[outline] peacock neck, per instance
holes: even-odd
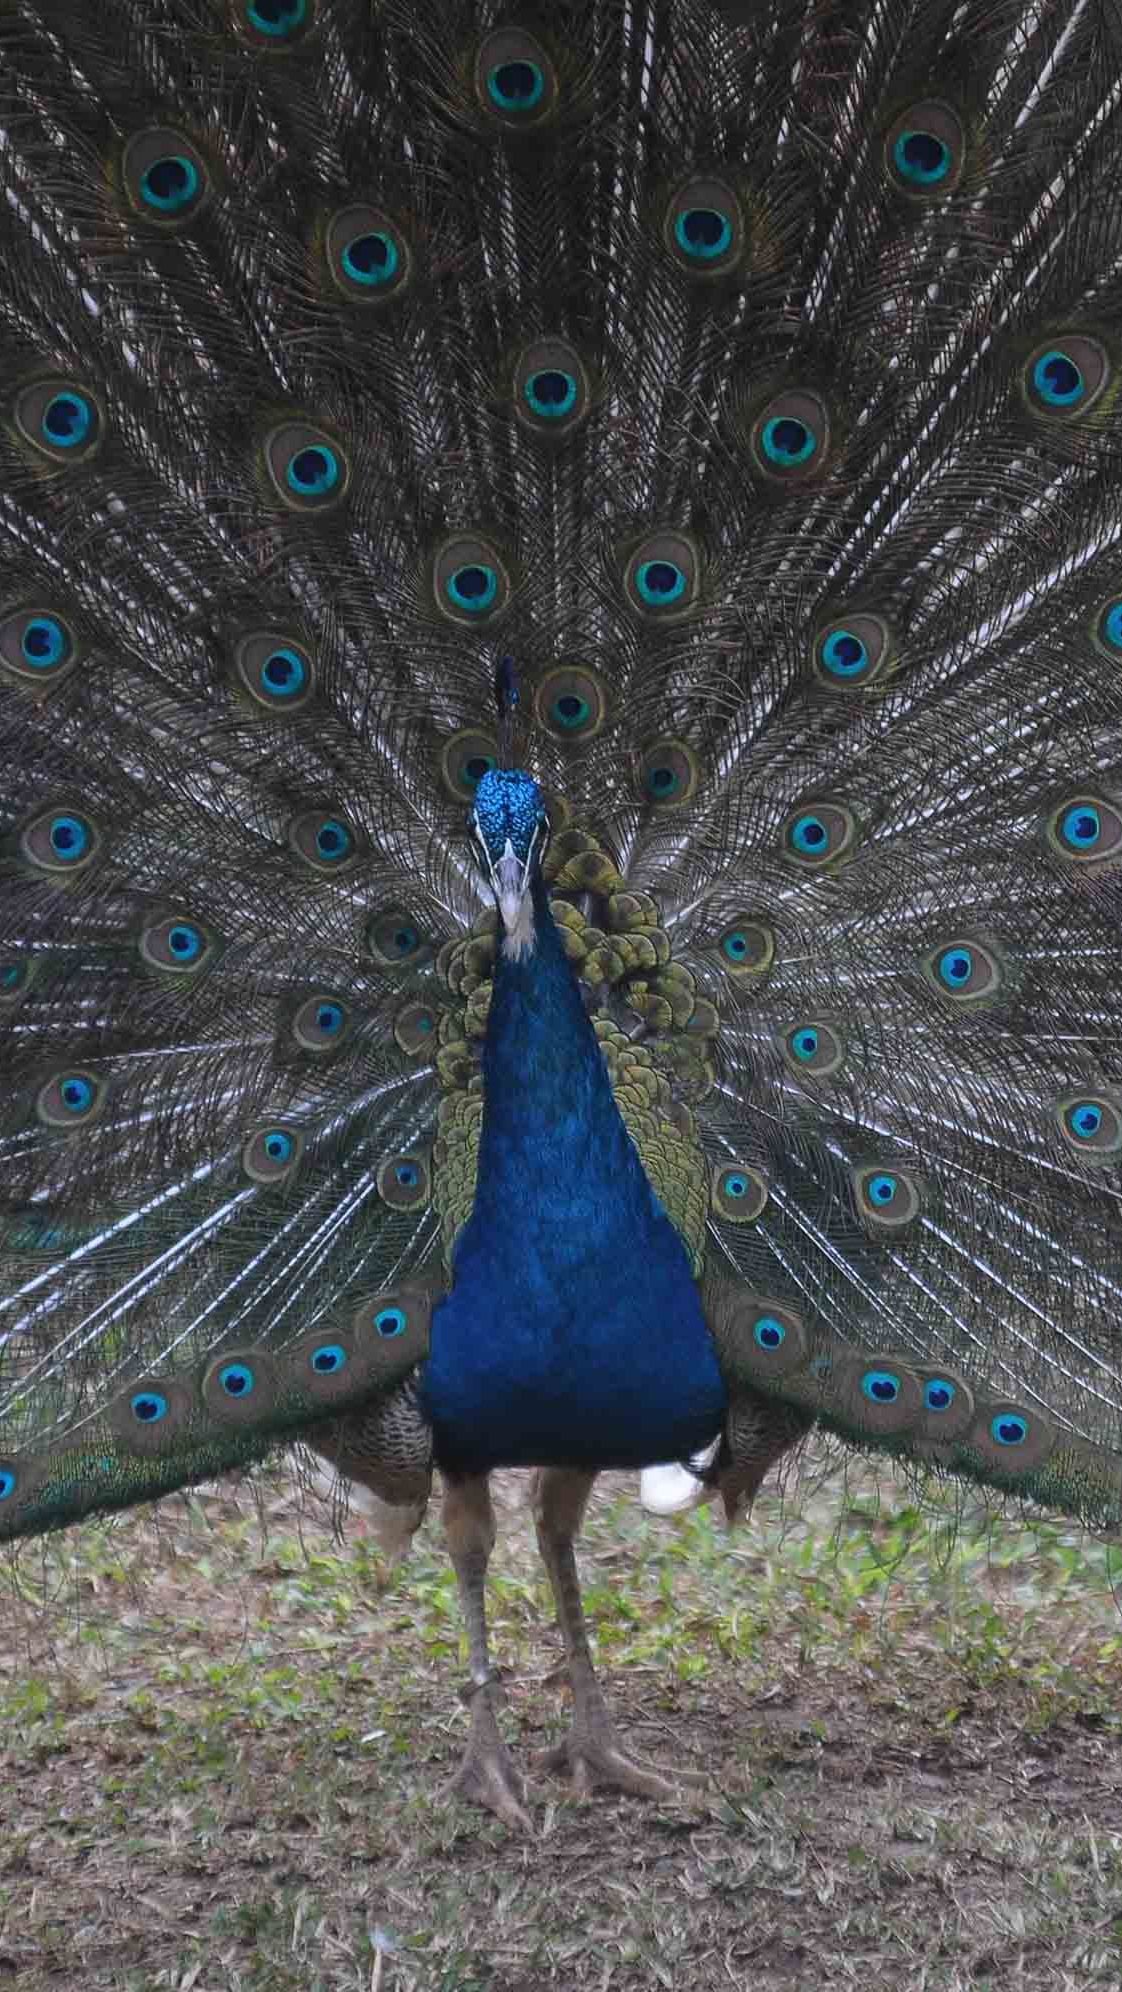
[[[563,1221],[577,1200],[584,1207],[594,1186],[612,1185],[613,1195],[602,1204],[602,1221],[610,1227],[613,1211],[626,1211],[629,1191],[649,1210],[654,1197],[615,1103],[605,1063],[550,909],[547,890],[539,875],[532,883],[533,934],[530,944],[516,953],[499,946],[483,1059],[485,1104],[475,1207],[476,1220],[485,1224],[491,1216],[508,1228],[530,1199],[549,1227]]]

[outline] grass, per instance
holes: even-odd
[[[721,1987],[1000,1992],[1122,1983],[1122,1626],[1112,1593],[1119,1555],[1056,1526],[1035,1533],[918,1510],[892,1478],[861,1469],[786,1500],[762,1496],[750,1523],[729,1537],[704,1510],[672,1528],[641,1515],[634,1475],[603,1476],[583,1542],[585,1596],[602,1674],[622,1732],[641,1756],[706,1768],[712,1790],[664,1808],[611,1797],[583,1800],[532,1768],[532,1752],[561,1735],[567,1716],[559,1644],[517,1474],[505,1475],[490,1593],[495,1652],[508,1680],[507,1732],[528,1773],[538,1837],[527,1841],[443,1796],[468,1720],[458,1696],[466,1661],[453,1580],[433,1522],[390,1580],[360,1519],[341,1545],[283,1475],[268,1486],[269,1534],[226,1487],[48,1545],[45,1572],[58,1600],[45,1614],[7,1599],[0,1688],[0,1987],[38,1992],[519,1992]]]

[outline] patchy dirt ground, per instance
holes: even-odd
[[[465,1674],[455,1590],[434,1519],[390,1582],[360,1518],[335,1543],[323,1508],[303,1518],[287,1478],[269,1488],[269,1536],[229,1488],[48,1545],[46,1573],[58,1596],[47,1614],[1,1593],[0,1709],[0,1986],[27,1992],[337,1992],[507,1992],[831,1988],[1026,1991],[1122,1985],[1122,1625],[1111,1591],[1110,1553],[1055,1529],[1041,1536],[918,1512],[903,1489],[864,1470],[798,1499],[761,1498],[751,1524],[729,1537],[703,1512],[674,1527],[641,1516],[634,1476],[608,1474],[598,1486],[581,1562],[600,1666],[621,1729],[639,1755],[706,1769],[712,1789],[664,1809],[614,1797],[580,1801],[531,1763],[567,1720],[559,1644],[517,1474],[502,1477],[502,1524],[491,1589],[496,1652],[508,1678],[508,1736],[529,1773],[537,1837],[524,1840],[443,1796],[467,1727],[457,1690]]]

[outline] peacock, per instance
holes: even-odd
[[[576,1785],[664,1798],[678,1781],[625,1752],[593,1669],[573,1548],[596,1473],[676,1466],[732,1520],[812,1426],[929,1476],[1109,1532],[1122,1526],[1122,497],[1122,15],[1111,0],[151,0],[0,0],[0,1535],[9,1545],[239,1469],[300,1440],[378,1501],[407,1541],[438,1475],[469,1647],[469,1738],[455,1789],[525,1829],[527,1789],[501,1734],[484,1604],[495,1468],[532,1467],[534,1521],[568,1656],[574,1722],[547,1762]]]

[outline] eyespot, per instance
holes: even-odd
[[[384,304],[401,293],[411,281],[414,267],[411,246],[399,226],[385,211],[368,205],[351,205],[335,214],[327,225],[324,242],[327,265],[334,285],[349,301],[363,306]]]
[[[262,1429],[269,1413],[275,1410],[278,1397],[275,1366],[269,1356],[259,1348],[229,1350],[211,1361],[204,1371],[200,1386],[200,1394],[207,1409],[216,1421],[224,1425],[251,1424]]]
[[[424,1157],[414,1152],[403,1152],[386,1158],[380,1166],[377,1179],[378,1192],[384,1202],[392,1208],[400,1210],[412,1210],[424,1207],[429,1201],[431,1192],[429,1168]]]
[[[482,38],[477,55],[475,73],[477,99],[488,119],[508,132],[536,131],[555,116],[558,104],[558,81],[556,69],[535,37],[517,27],[496,29]]]
[[[790,1071],[800,1080],[819,1080],[830,1076],[840,1069],[845,1059],[845,1038],[840,1028],[819,1018],[806,1018],[779,1037],[779,1047]]]
[[[511,582],[508,569],[495,543],[481,535],[463,533],[451,536],[442,542],[432,560],[430,572],[431,593],[434,604],[441,616],[455,624],[466,627],[492,624],[502,616],[509,604],[511,593]]]
[[[907,108],[889,126],[885,142],[885,157],[888,173],[897,189],[913,200],[930,200],[956,190],[961,178],[966,158],[965,132],[959,116],[948,104],[935,100],[923,100]]]
[[[880,618],[867,611],[830,621],[817,631],[811,647],[812,668],[819,683],[832,692],[841,692],[870,684],[885,674],[892,661],[888,625]]]
[[[423,1002],[411,1002],[402,1006],[394,1018],[393,1035],[400,1049],[409,1056],[435,1058],[439,1020],[438,1012]]]
[[[663,242],[677,266],[691,277],[705,279],[725,276],[741,262],[745,247],[745,230],[740,204],[728,185],[716,179],[701,176],[685,183],[668,202],[663,221]]]
[[[266,435],[263,451],[263,464],[268,484],[277,499],[287,510],[308,514],[334,510],[346,496],[349,484],[349,464],[341,446],[319,429],[304,421],[293,419],[276,426]]]
[[[673,621],[689,613],[696,604],[699,586],[700,564],[696,546],[689,535],[670,529],[646,535],[631,551],[623,570],[624,591],[630,607],[645,621]]]
[[[361,854],[360,839],[346,817],[335,811],[310,810],[298,814],[289,824],[287,834],[288,846],[313,870],[323,875],[343,873],[351,869]]]
[[[1029,406],[1034,412],[1050,419],[1064,421],[1085,415],[1099,399],[1111,376],[1111,366],[1106,350],[1099,341],[1085,334],[1064,334],[1038,347],[1027,361],[1023,379],[1023,390]]]
[[[911,1173],[893,1165],[869,1165],[856,1168],[851,1172],[857,1211],[862,1220],[874,1231],[896,1232],[910,1224],[919,1212],[922,1199],[918,1181]]]
[[[441,776],[447,792],[457,801],[472,803],[480,780],[498,766],[498,746],[492,735],[470,729],[466,729],[451,736],[444,744],[441,755]]]
[[[1075,864],[1102,864],[1116,861],[1122,854],[1122,815],[1116,805],[1101,796],[1086,792],[1068,797],[1052,810],[1045,822],[1045,835],[1050,846],[1064,859]]]
[[[153,1458],[168,1453],[181,1441],[194,1407],[192,1392],[184,1379],[166,1376],[147,1375],[135,1379],[107,1408],[107,1422],[120,1450],[127,1456]]]
[[[1092,636],[1097,648],[1115,664],[1122,662],[1122,598],[1115,597],[1105,603],[1099,610],[1093,627]]]
[[[299,1169],[304,1149],[304,1138],[299,1130],[283,1123],[274,1123],[259,1128],[249,1136],[241,1151],[241,1169],[250,1180],[264,1187],[271,1187],[291,1179]]]
[[[240,0],[240,19],[248,39],[264,51],[278,54],[304,37],[312,23],[314,0]]]
[[[647,803],[657,808],[677,808],[690,800],[696,791],[700,774],[697,756],[685,742],[668,737],[652,742],[642,753],[639,770],[641,794]]]
[[[711,1203],[715,1215],[735,1224],[748,1224],[758,1219],[767,1203],[769,1194],[768,1179],[762,1171],[752,1166],[733,1164],[714,1170],[711,1181]]]
[[[54,607],[34,606],[11,611],[0,620],[0,672],[34,695],[41,695],[52,689],[71,673],[81,660],[82,654],[73,626]]]
[[[13,1010],[23,999],[32,981],[36,965],[33,958],[16,958],[0,956],[0,1011]]]
[[[385,908],[373,916],[367,926],[366,939],[368,951],[384,967],[392,969],[415,966],[425,953],[425,938],[416,920],[402,907]]]
[[[72,465],[89,459],[96,451],[102,439],[104,420],[101,405],[89,387],[64,377],[51,377],[25,386],[16,396],[13,405],[13,417],[19,435],[35,454],[61,465]]]
[[[827,460],[831,439],[829,418],[825,405],[817,394],[805,389],[792,389],[778,395],[768,402],[756,418],[750,433],[750,446],[756,466],[764,478],[773,483],[800,484],[821,472]]]
[[[995,949],[975,938],[963,936],[947,939],[931,950],[921,965],[928,982],[939,994],[955,1003],[971,1004],[990,1000],[1002,992],[1003,974],[1000,959]]]
[[[216,940],[209,930],[194,921],[182,916],[171,916],[149,921],[141,931],[138,944],[142,963],[157,972],[188,976],[196,974],[213,958]]]
[[[35,1114],[41,1124],[51,1128],[71,1131],[93,1122],[102,1111],[107,1097],[107,1087],[104,1080],[88,1069],[77,1067],[66,1067],[53,1074],[39,1088],[35,1102]]]
[[[348,1007],[340,998],[328,993],[311,996],[300,1004],[293,1015],[292,1032],[297,1043],[302,1049],[315,1053],[334,1052],[344,1042],[351,1028],[351,1014]]]
[[[514,364],[513,407],[517,420],[527,431],[546,441],[559,441],[571,435],[587,414],[592,400],[589,375],[578,350],[569,342],[557,337],[538,339],[523,347]]]
[[[246,694],[261,709],[287,714],[303,710],[315,691],[315,667],[309,651],[287,634],[277,631],[256,631],[243,636],[235,646],[231,660],[235,687]]]
[[[812,804],[803,805],[788,814],[781,827],[782,850],[787,858],[804,870],[819,870],[851,855],[858,839],[859,825],[853,812],[845,803],[824,799]]]
[[[958,1372],[945,1366],[927,1365],[918,1362],[910,1365],[918,1376],[923,1396],[923,1411],[918,1430],[923,1437],[944,1445],[958,1440],[969,1430],[975,1415],[975,1400],[971,1388]]]
[[[188,225],[203,207],[209,191],[208,173],[199,151],[184,134],[168,127],[158,127],[137,134],[128,143],[123,154],[122,169],[124,187],[131,205],[145,220],[156,224],[168,233]]]
[[[727,973],[738,978],[761,977],[771,968],[775,957],[775,933],[769,926],[747,914],[737,914],[718,937],[716,945],[721,965]]]
[[[970,1450],[980,1457],[990,1472],[1005,1478],[1018,1478],[1034,1472],[1047,1461],[1056,1443],[1056,1430],[1046,1418],[1015,1402],[990,1402],[978,1404],[975,1417],[966,1440]]]
[[[825,1384],[827,1413],[851,1430],[855,1428],[869,1437],[894,1437],[918,1425],[923,1415],[923,1390],[916,1373],[891,1359],[872,1359],[858,1355],[842,1357],[831,1365]]]
[[[1090,1161],[1109,1159],[1122,1148],[1122,1113],[1117,1102],[1109,1095],[1089,1091],[1067,1096],[1058,1102],[1055,1109],[1061,1133],[1069,1146]]]
[[[18,846],[21,857],[37,869],[59,876],[87,868],[96,856],[101,844],[101,835],[94,818],[80,808],[61,807],[42,811],[22,830]]]
[[[724,1331],[722,1353],[732,1375],[749,1386],[775,1387],[783,1378],[805,1367],[807,1353],[807,1339],[801,1319],[789,1306],[769,1296],[749,1295],[742,1296]]]
[[[546,673],[537,686],[534,697],[535,722],[551,737],[565,744],[583,743],[596,736],[602,728],[606,712],[606,699],[598,674],[587,668],[576,666],[560,666]]]

